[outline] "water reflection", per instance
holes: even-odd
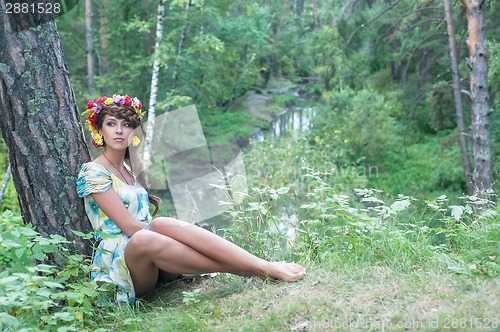
[[[255,142],[260,142],[267,140],[273,144],[277,138],[289,132],[292,132],[293,137],[296,138],[302,133],[307,133],[311,125],[311,121],[314,115],[315,111],[313,107],[300,106],[303,102],[297,104],[297,106],[289,108],[282,112],[277,114],[275,120],[271,122],[268,130],[260,130],[253,135],[252,140]]]

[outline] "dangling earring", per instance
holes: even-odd
[[[141,143],[141,139],[140,141],[139,137],[135,136],[133,136],[132,141],[133,142],[131,142],[134,147],[139,145]]]

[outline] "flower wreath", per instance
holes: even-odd
[[[119,105],[131,106],[139,117],[142,117],[144,113],[142,111],[142,102],[136,97],[132,98],[127,95],[126,96],[114,94],[112,98],[105,96],[101,97],[95,100],[89,100],[87,103],[87,110],[81,115],[88,114],[87,118],[86,123],[89,127],[91,133],[92,139],[92,145],[96,147],[100,147],[104,144],[102,137],[98,132],[97,127],[97,117],[96,115],[100,112],[104,105],[109,105],[113,103]],[[140,143],[140,139],[135,135],[132,140],[132,144],[136,146]]]

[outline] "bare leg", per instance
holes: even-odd
[[[269,277],[285,280],[296,280],[302,278],[305,273],[305,269],[301,266],[295,263],[273,262],[268,262],[253,255],[232,243],[202,228],[176,219],[159,217],[155,219],[150,229],[154,232],[160,233],[178,241],[195,250],[214,261],[222,264],[223,269],[214,272],[229,272],[240,275],[251,275]]]
[[[163,274],[172,276],[187,273],[227,272],[236,274],[238,271],[229,266],[227,266],[208,257],[178,241],[167,236],[154,232],[146,230],[142,230],[135,233],[128,242],[125,248],[125,260],[130,272],[134,285],[137,296],[141,296],[152,290],[156,285],[158,278],[159,271],[161,270]]]

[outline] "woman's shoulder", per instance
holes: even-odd
[[[80,172],[87,172],[89,171],[100,172],[111,175],[111,173],[107,168],[100,164],[96,162],[92,161],[85,163],[80,166]]]
[[[103,192],[109,189],[112,185],[111,172],[102,165],[98,163],[94,162],[88,162],[81,165],[79,173],[77,179],[77,192],[80,197],[84,197],[92,193]]]

